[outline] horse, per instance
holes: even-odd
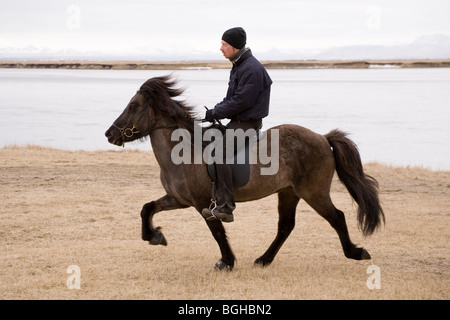
[[[372,258],[367,250],[352,243],[347,227],[344,213],[335,207],[330,197],[330,187],[335,172],[358,206],[357,216],[358,226],[364,236],[369,236],[385,222],[385,216],[379,200],[377,180],[364,172],[357,146],[340,129],[335,129],[324,135],[319,134],[301,126],[286,124],[271,128],[266,131],[268,141],[273,132],[278,131],[278,138],[279,170],[274,175],[262,175],[260,169],[266,166],[259,161],[250,165],[250,177],[247,184],[235,189],[235,202],[243,202],[256,200],[278,193],[278,230],[275,238],[265,253],[255,260],[253,264],[264,267],[270,265],[295,226],[296,207],[300,199],[304,200],[335,229],[339,237],[345,257],[357,260],[367,260]],[[119,146],[138,139],[144,140],[149,137],[155,157],[160,167],[160,179],[166,194],[158,199],[144,204],[140,213],[142,224],[142,239],[152,245],[167,245],[167,241],[161,231],[161,227],[154,227],[152,221],[155,214],[163,211],[193,207],[200,213],[211,204],[211,179],[207,172],[204,159],[199,163],[173,163],[170,151],[179,143],[171,138],[175,129],[184,129],[193,134],[199,122],[195,109],[184,101],[176,98],[182,94],[184,89],[178,88],[178,82],[170,75],[148,79],[144,82],[120,115],[105,133],[109,143]],[[204,219],[219,247],[222,256],[215,264],[215,269],[232,271],[236,259],[229,243],[222,221],[215,219]],[[271,152],[271,144],[266,148]]]

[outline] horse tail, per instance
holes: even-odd
[[[364,173],[360,156],[357,147],[354,142],[347,138],[347,134],[339,130],[335,129],[324,135],[333,149],[336,171],[340,180],[345,186],[358,205],[358,210],[357,217],[360,229],[365,236],[371,235],[381,225],[381,221],[385,222],[385,216],[378,197],[378,183],[376,179]]]

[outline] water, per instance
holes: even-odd
[[[326,133],[335,128],[348,132],[359,148],[363,162],[377,161],[386,164],[401,166],[420,166],[437,170],[450,170],[450,129],[450,69],[316,69],[268,70],[273,80],[270,115],[264,120],[264,128],[285,123],[299,124],[322,134]],[[110,145],[104,136],[104,132],[118,116],[139,87],[147,78],[172,73],[186,89],[184,96],[192,105],[198,106],[199,114],[204,115],[203,104],[211,108],[225,96],[230,70],[181,70],[174,71],[132,70],[104,70],[0,69],[0,146],[34,144],[72,150],[118,150],[118,147]],[[127,148],[151,150],[150,142],[127,144]]]

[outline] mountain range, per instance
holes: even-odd
[[[365,60],[402,59],[450,59],[450,35],[437,34],[423,36],[408,44],[384,46],[380,45],[359,45],[334,47],[318,51],[292,50],[288,52],[273,48],[269,50],[255,53],[256,57],[262,60]],[[172,52],[168,50],[147,48],[134,49],[119,53],[95,51],[82,51],[71,48],[63,50],[53,50],[43,47],[28,46],[20,48],[0,47],[0,60],[133,60],[156,61],[196,61],[201,60],[212,61],[221,59],[220,53],[209,51]]]

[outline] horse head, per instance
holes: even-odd
[[[174,127],[181,121],[191,121],[192,118],[191,109],[183,105],[183,103],[174,101],[172,97],[180,96],[184,90],[172,88],[177,82],[171,80],[170,76],[151,78],[145,82],[131,99],[125,108],[122,113],[105,133],[109,142],[115,145],[122,146],[126,143],[148,136],[153,130],[161,128]]]
[[[130,142],[148,135],[146,128],[149,126],[148,121],[148,116],[145,115],[148,111],[148,106],[145,97],[137,92],[131,99],[119,117],[115,120],[111,126],[105,133],[105,135],[110,143],[119,146],[123,146],[125,142]]]

